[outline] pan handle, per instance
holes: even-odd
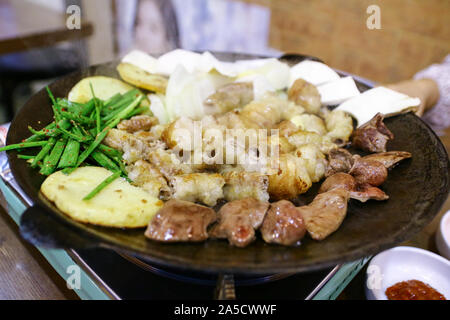
[[[84,234],[79,234],[63,223],[58,221],[49,213],[47,213],[45,209],[37,205],[28,208],[21,216],[19,229],[22,237],[35,246],[40,247],[54,249],[67,249],[71,248],[76,249],[85,249],[98,247],[99,243],[88,236]]]

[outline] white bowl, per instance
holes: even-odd
[[[413,280],[419,280],[429,285],[447,298],[445,299],[450,299],[450,261],[440,256],[429,251],[417,248],[400,246],[384,251],[373,257],[367,268],[365,290],[367,300],[388,300],[385,293],[386,289],[395,284],[402,281]]]
[[[441,218],[438,229],[436,233],[436,246],[440,254],[450,260],[450,210]]]

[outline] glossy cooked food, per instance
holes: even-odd
[[[237,71],[219,64],[207,72],[189,71],[180,66],[159,75],[126,62],[119,65],[118,70],[123,80],[151,92],[146,100],[142,91],[134,89],[110,95],[102,93],[103,100],[96,98],[92,84],[85,98],[82,91],[87,85],[79,85],[75,95],[88,100],[78,105],[80,115],[91,103],[89,112],[69,122],[68,133],[62,131],[64,140],[56,142],[50,154],[55,160],[51,173],[60,165],[69,146],[66,142],[78,135],[84,139],[78,145],[83,151],[75,162],[49,176],[42,187],[42,192],[64,212],[78,221],[117,227],[140,227],[148,225],[145,235],[151,240],[165,242],[203,241],[209,238],[226,239],[232,246],[245,247],[255,240],[260,232],[264,242],[283,245],[298,245],[306,234],[318,242],[331,235],[344,221],[350,199],[365,202],[371,200],[383,201],[390,197],[379,188],[388,177],[388,169],[412,154],[400,151],[385,152],[387,141],[394,138],[380,115],[353,131],[352,116],[341,110],[331,110],[324,106],[316,86],[301,78],[289,80],[289,67],[277,60],[252,61],[248,70],[242,69],[245,64],[237,64]],[[98,208],[106,197],[123,199],[123,195],[109,191],[120,182],[140,192],[125,188],[134,213],[124,210],[124,217],[109,217]],[[297,207],[290,201],[324,179],[318,194],[309,205]],[[67,193],[62,199],[53,185],[66,183],[76,188],[76,181],[85,186],[77,192]],[[77,175],[94,169],[92,163],[100,165],[114,174],[99,174],[76,180]],[[353,155],[346,149],[350,144],[367,152],[380,152],[366,156]],[[55,117],[69,114],[58,104],[61,99],[54,102]],[[67,204],[80,202],[83,213]],[[135,199],[135,194],[146,194],[147,198]],[[105,210],[115,210],[108,204]],[[139,211],[143,203],[146,211]],[[41,142],[42,151],[46,148]]]
[[[156,184],[161,199],[177,199],[179,208],[194,202],[211,207],[218,205],[217,221],[209,229],[209,238],[226,239],[231,245],[243,247],[255,240],[258,228],[265,242],[287,245],[298,244],[307,232],[314,240],[322,240],[338,229],[345,217],[349,198],[363,202],[374,200],[382,201],[390,198],[378,187],[387,179],[388,169],[396,163],[411,156],[408,152],[382,153],[365,157],[353,155],[344,147],[350,144],[365,151],[374,152],[385,151],[386,143],[394,135],[385,127],[381,113],[354,132],[351,117],[343,111],[323,109],[317,88],[303,79],[297,79],[287,88],[285,96],[271,92],[259,96],[256,90],[257,82],[229,82],[218,86],[215,91],[203,100],[204,111],[187,116],[181,116],[149,127],[144,125],[130,127],[131,123],[154,123],[154,118],[131,119],[120,124],[108,134],[105,143],[124,152],[124,159],[129,168],[137,168],[144,161],[151,169],[153,177],[146,173],[129,175],[135,184],[148,188],[148,182],[163,177],[168,184]],[[306,191],[315,183],[320,181],[327,177],[314,201],[304,207],[295,207],[289,200]],[[267,130],[267,152],[259,148],[252,148],[250,143],[258,140],[257,129]],[[184,238],[182,230],[173,230],[173,240]],[[241,159],[265,160],[254,165]],[[231,130],[238,130],[232,138],[224,134]],[[158,226],[150,223],[153,233],[158,232]],[[237,161],[230,163],[226,162],[230,154]],[[149,236],[152,240],[165,241],[160,237]],[[201,162],[192,162],[199,154]],[[247,134],[245,139],[239,141],[239,136]],[[165,216],[174,210],[162,211]],[[174,200],[169,200],[170,206],[174,205]],[[199,146],[195,144],[199,141],[203,143]],[[161,225],[161,233],[166,228]]]

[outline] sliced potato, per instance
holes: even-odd
[[[145,227],[162,206],[163,202],[151,195],[143,189],[132,185],[122,178],[119,178],[115,180],[90,200],[81,200],[102,181],[112,173],[102,167],[86,166],[77,169],[69,175],[63,174],[61,170],[47,177],[41,187],[41,192],[63,212],[75,220],[82,222],[111,227],[126,228],[132,228]]]
[[[117,68],[117,70],[124,81],[141,88],[159,93],[165,93],[166,87],[167,87],[168,79],[162,75],[152,74],[132,64],[126,63],[120,63]]]
[[[92,84],[95,96],[102,100],[106,100],[118,93],[123,94],[130,90],[134,89],[134,87],[118,79],[102,76],[91,76],[83,79],[76,84],[71,90],[68,95],[68,99],[73,102],[81,103],[85,103],[92,99],[92,94],[90,86],[90,82]]]

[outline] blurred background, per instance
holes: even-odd
[[[285,53],[300,53],[316,56],[331,66],[380,83],[389,83],[411,78],[416,72],[434,63],[439,62],[450,52],[450,0],[234,0],[13,0],[0,0],[0,123],[10,121],[15,113],[33,93],[54,79],[77,69],[119,58],[132,49],[137,48],[152,53],[160,53],[179,47],[192,50],[208,50],[241,52],[275,56]],[[366,23],[371,14],[366,11],[371,4],[380,7],[380,29],[369,30]]]

